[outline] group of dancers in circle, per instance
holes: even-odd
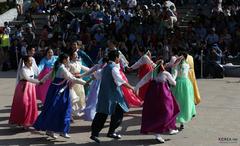
[[[114,41],[108,41],[108,47],[105,51],[104,57],[98,63],[89,68],[86,55],[77,45],[70,54],[62,54],[54,57],[52,49],[46,49],[46,55],[37,67],[34,57],[33,59],[34,48],[28,48],[28,55],[23,57],[20,61],[17,74],[17,83],[13,99],[11,112],[9,120],[9,124],[16,126],[21,126],[27,129],[32,126],[37,130],[42,131],[46,131],[46,135],[53,138],[57,138],[56,133],[65,138],[70,138],[69,134],[71,121],[74,116],[82,117],[86,120],[92,121],[90,139],[100,144],[99,134],[103,127],[109,114],[111,117],[110,124],[107,137],[118,139],[122,136],[115,131],[120,125],[123,119],[124,113],[129,111],[130,107],[142,107],[142,119],[140,132],[143,134],[153,133],[158,142],[163,143],[166,141],[159,135],[163,133],[176,134],[184,128],[184,124],[190,121],[196,114],[195,104],[196,106],[201,100],[198,89],[194,71],[194,65],[192,56],[183,51],[172,50],[174,54],[169,63],[164,63],[161,59],[154,63],[151,58],[151,52],[147,50],[137,62],[130,66],[127,60],[124,56],[115,46]],[[140,81],[134,87],[129,83],[124,71],[130,72],[138,69],[138,76]],[[43,105],[40,115],[38,112],[37,100],[40,100]],[[179,122],[179,128],[175,125]]]

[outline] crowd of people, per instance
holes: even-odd
[[[188,24],[188,28],[184,31],[179,26],[177,9],[174,3],[168,0],[157,3],[152,3],[141,1],[130,0],[128,1],[74,1],[70,3],[66,1],[60,2],[50,1],[44,2],[33,1],[31,7],[26,12],[25,25],[20,25],[16,26],[16,30],[12,33],[7,21],[1,36],[1,46],[2,56],[10,56],[4,59],[9,68],[16,69],[18,60],[26,53],[26,47],[31,46],[36,48],[36,60],[38,64],[40,60],[44,55],[44,51],[48,48],[52,48],[56,56],[61,52],[68,52],[72,42],[77,40],[81,40],[84,46],[84,50],[95,64],[100,57],[106,46],[107,39],[114,39],[118,42],[117,46],[131,63],[135,62],[141,55],[142,50],[151,50],[154,60],[161,58],[167,61],[169,60],[173,49],[181,47],[186,48],[194,57],[196,64],[196,71],[197,77],[200,77],[200,62],[201,50],[204,54],[204,78],[215,73],[218,68],[218,64],[227,64],[229,59],[239,57],[239,19],[239,2],[228,0],[222,2],[214,0],[210,2],[196,1],[200,3],[192,8],[198,13]],[[48,20],[48,24],[43,27],[39,35],[36,35],[36,25],[32,14],[37,13],[44,13],[49,13]],[[72,5],[76,6],[80,8],[75,16],[68,8]],[[212,4],[208,13],[202,9],[200,4],[208,4]],[[212,72],[210,66],[215,63],[216,68]]]
[[[204,14],[204,10],[199,7],[194,7],[198,13],[193,21],[189,22],[187,28],[184,32],[178,25],[178,10],[174,3],[169,0],[164,0],[160,2],[139,1],[133,0],[121,1],[108,0],[104,1],[33,1],[31,7],[26,13],[26,25],[18,25],[13,33],[7,22],[1,34],[1,50],[4,57],[3,70],[10,68],[17,70],[17,84],[14,95],[9,123],[18,126],[22,126],[26,129],[33,127],[37,130],[46,131],[47,135],[53,138],[57,138],[56,132],[66,138],[70,138],[69,132],[71,123],[75,116],[84,118],[86,120],[92,120],[91,133],[90,138],[100,144],[99,134],[108,116],[111,115],[111,120],[107,136],[118,140],[122,136],[115,131],[121,124],[124,114],[132,107],[143,107],[141,129],[142,134],[154,133],[157,141],[163,144],[164,140],[160,134],[167,132],[175,134],[184,129],[184,125],[197,115],[195,105],[199,104],[201,100],[197,85],[194,69],[196,67],[196,76],[200,77],[200,58],[204,53],[204,76],[221,77],[222,68],[220,64],[225,63],[228,57],[236,57],[239,53],[240,26],[238,18],[240,14],[238,2],[231,0],[221,1],[211,0],[212,8],[209,15]],[[48,13],[48,23],[42,29],[39,35],[35,35],[36,26],[32,13]],[[125,73],[138,70],[139,83],[135,86],[129,83]],[[79,6],[78,14],[73,14],[68,8],[72,5]],[[43,108],[38,116],[37,100],[41,101]],[[197,2],[200,6],[211,2],[199,0]],[[159,115],[152,115],[153,111]],[[175,124],[179,122],[179,129]],[[184,4],[185,0],[179,3]]]

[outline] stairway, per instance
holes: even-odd
[[[196,6],[194,5],[185,5],[183,6],[177,7],[178,19],[177,25],[178,25],[181,31],[185,31],[188,27],[190,21],[194,22],[194,17],[195,17],[197,13]],[[34,31],[37,37],[40,33],[44,25],[47,25],[48,19],[48,14],[34,14],[32,15],[36,25],[36,29]],[[18,16],[18,18],[11,22],[10,23],[11,29],[12,27],[12,32],[16,32],[14,31],[16,30],[15,25],[21,24],[19,25],[24,25],[25,23],[24,18],[25,20],[25,16]],[[76,15],[80,15],[82,11],[78,8],[74,7],[70,7],[72,8],[67,9],[72,12]]]
[[[32,16],[35,22],[36,28],[34,31],[36,36],[37,37],[38,37],[44,25],[47,25],[48,19],[48,15],[46,14],[33,14]],[[23,27],[26,26],[25,17],[26,16],[18,16],[18,18],[10,22],[9,23],[11,28],[11,32],[14,33],[16,29],[16,27],[14,26],[18,25],[22,25]]]
[[[194,18],[196,17],[197,13],[196,6],[194,5],[187,5],[185,6],[177,7],[178,18],[178,22],[177,23],[179,24],[177,24],[181,31],[185,31],[188,27],[189,26],[189,22],[195,22]]]

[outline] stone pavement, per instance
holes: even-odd
[[[223,79],[202,79],[198,80],[199,87],[202,98],[202,102],[197,107],[197,116],[190,122],[186,125],[184,130],[176,135],[162,135],[168,141],[163,144],[159,144],[154,140],[152,135],[143,135],[139,134],[141,119],[141,108],[132,109],[129,113],[125,114],[124,120],[122,126],[118,129],[123,136],[121,140],[113,140],[109,138],[106,138],[107,129],[109,125],[109,120],[106,124],[105,127],[101,133],[100,138],[102,142],[100,145],[104,146],[147,146],[151,145],[153,146],[157,145],[170,146],[240,146],[240,98],[239,94],[240,90],[240,78],[225,78]],[[71,126],[70,134],[72,139],[65,139],[60,137],[56,140],[53,140],[46,137],[43,132],[37,132],[32,129],[28,131],[9,127],[8,122],[9,115],[15,84],[15,72],[11,71],[9,72],[0,72],[0,146],[10,145],[14,146],[19,145],[19,146],[42,145],[56,145],[69,146],[73,145],[82,146],[95,146],[99,145],[93,142],[89,139],[91,122],[81,120],[76,120]],[[132,75],[129,76],[131,83],[136,83],[136,77]]]

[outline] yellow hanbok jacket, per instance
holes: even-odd
[[[188,55],[186,61],[189,65],[190,67],[188,75],[190,80],[191,80],[194,90],[194,101],[196,105],[200,103],[201,99],[200,94],[198,88],[197,82],[196,80],[194,68],[194,64],[193,57],[190,55]]]

